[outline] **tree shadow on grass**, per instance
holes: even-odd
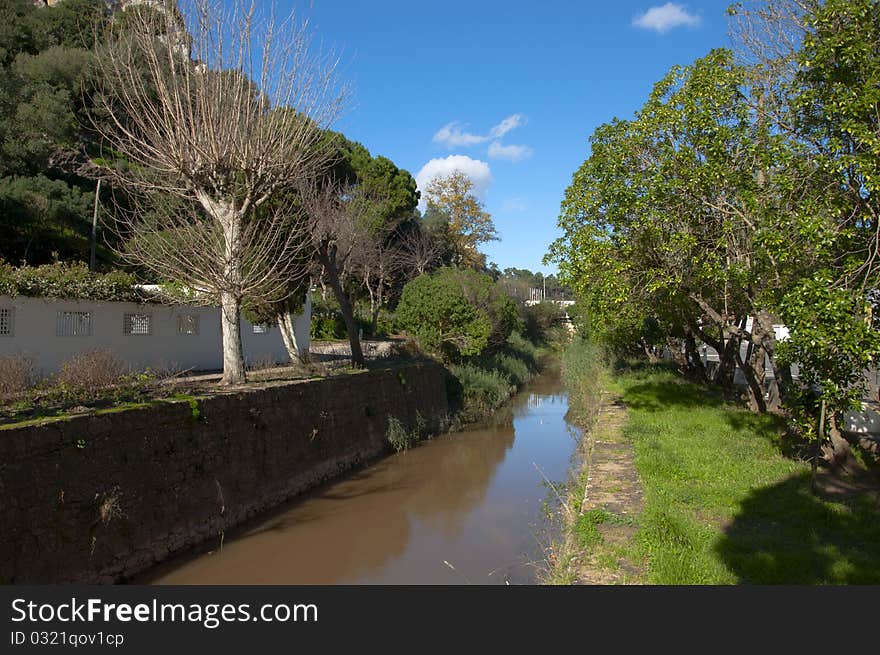
[[[868,495],[842,503],[826,502],[810,492],[810,474],[804,473],[787,479],[780,483],[755,490],[741,503],[740,509],[716,545],[716,551],[743,584],[877,584],[880,580],[880,518],[876,496]]]
[[[791,431],[784,416],[770,413],[756,414],[744,408],[731,407],[725,410],[724,415],[726,421],[730,427],[738,432],[754,434],[771,443],[785,458],[801,461],[809,459],[813,446],[809,441],[799,437]]]
[[[654,412],[685,408],[699,408],[715,406],[720,406],[725,402],[720,394],[714,390],[670,377],[665,380],[650,380],[627,387],[625,398],[626,405],[633,409]]]

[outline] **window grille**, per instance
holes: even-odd
[[[124,314],[124,319],[123,332],[127,335],[150,335],[152,332],[152,323],[150,314],[136,314]]]
[[[66,336],[91,336],[92,330],[91,312],[71,311],[61,311],[57,313],[56,330],[56,335],[61,337]]]
[[[266,324],[253,324],[253,334],[266,334],[269,332],[270,326]]]
[[[177,320],[177,333],[183,335],[199,335],[199,315],[178,315]]]
[[[5,336],[13,336],[14,332],[14,326],[13,322],[14,314],[12,308],[0,308],[0,337]]]

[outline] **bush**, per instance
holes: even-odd
[[[486,370],[470,364],[450,366],[450,371],[461,386],[461,394],[462,412],[467,420],[472,420],[488,413],[496,409],[506,402],[515,387],[504,375],[495,370]]]
[[[397,452],[404,451],[417,444],[420,438],[420,432],[423,427],[423,423],[420,416],[418,417],[417,426],[414,430],[407,430],[399,420],[393,416],[389,416],[386,432],[386,438],[393,449]]]
[[[538,349],[533,343],[518,333],[514,332],[510,336],[507,341],[506,350],[525,362],[528,366],[530,370],[535,371],[538,369]]]
[[[141,302],[152,299],[151,295],[137,288],[134,276],[121,271],[114,271],[104,274],[90,272],[84,263],[69,264],[60,262],[36,267],[16,267],[0,262],[0,295],[63,298],[73,298],[97,300]]]
[[[271,355],[263,355],[249,361],[247,364],[247,370],[257,372],[272,369],[278,367],[279,365],[275,358]]]
[[[347,334],[345,324],[341,316],[335,314],[333,315],[313,315],[311,320],[310,329],[311,338],[317,340],[334,340],[346,338]]]
[[[424,348],[451,360],[479,355],[489,346],[502,346],[518,321],[515,302],[499,288],[490,276],[470,269],[442,268],[433,274],[420,276],[405,286],[397,310],[396,319],[398,327],[416,337]]]
[[[111,351],[104,349],[97,349],[78,354],[65,361],[56,377],[56,384],[60,391],[73,395],[85,397],[94,397],[107,388],[123,383],[127,372],[126,367],[122,360]]]
[[[523,326],[525,335],[533,341],[540,342],[547,341],[550,331],[562,318],[565,313],[563,309],[553,302],[542,302],[534,305],[524,306],[523,311]]]
[[[34,363],[33,358],[23,355],[0,356],[0,396],[9,396],[21,393],[31,388],[35,384]]]
[[[489,359],[487,367],[488,369],[499,373],[505,377],[511,385],[518,387],[528,381],[531,377],[531,371],[528,364],[524,360],[519,359],[512,355],[503,353],[494,356]]]

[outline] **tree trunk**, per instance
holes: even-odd
[[[234,385],[246,383],[246,375],[241,338],[240,318],[242,269],[242,247],[241,238],[242,216],[233,203],[217,201],[205,193],[197,193],[201,205],[221,226],[224,239],[224,255],[223,288],[220,293],[223,360],[223,374],[220,384],[225,385]]]
[[[654,347],[650,345],[643,339],[641,339],[640,343],[644,352],[647,357],[650,364],[655,364],[659,361],[659,357],[657,355],[654,351]]]
[[[855,457],[852,446],[847,439],[843,437],[838,427],[840,416],[835,412],[826,417],[829,436],[828,440],[822,444],[821,453],[823,459],[828,462],[830,468],[839,474],[849,476],[858,476],[864,473],[865,469]]]
[[[220,385],[234,385],[246,383],[246,376],[241,339],[240,314],[240,301],[235,295],[224,291],[221,295],[221,314],[223,365],[223,375]]]
[[[380,307],[378,305],[373,311],[371,317],[371,327],[370,325],[371,335],[375,338],[377,335],[378,323],[378,319],[380,311]]]
[[[684,335],[686,356],[688,367],[691,372],[696,374],[701,381],[705,381],[707,379],[705,367],[699,355],[693,331],[688,325],[684,325]]]
[[[747,382],[749,393],[749,401],[750,409],[756,413],[765,413],[767,409],[763,388],[758,380],[756,373],[749,359],[743,359],[737,348],[736,355],[740,367]]]
[[[776,410],[785,399],[787,391],[791,388],[792,380],[790,367],[780,367],[776,360],[776,350],[777,342],[770,315],[766,310],[759,310],[755,315],[753,326],[753,333],[767,355],[773,375],[773,379],[769,390],[770,398],[768,407]]]
[[[303,344],[298,343],[295,328],[295,323],[297,316],[289,305],[284,312],[278,314],[277,321],[283,342],[293,365],[305,365],[309,360],[309,348]],[[305,311],[308,305],[308,300],[303,305],[303,311]]]
[[[681,372],[686,372],[687,368],[687,363],[686,356],[682,350],[682,342],[678,339],[670,337],[667,337],[667,346],[669,349],[672,356],[672,360]]]
[[[716,376],[716,380],[719,385],[726,389],[732,389],[734,385],[734,379],[741,341],[740,338],[733,335],[729,335],[724,343],[722,350],[719,354],[719,368]]]
[[[375,337],[377,336],[378,322],[378,318],[384,303],[385,276],[383,272],[378,281],[378,285],[376,293],[376,303],[371,309],[371,334]]]
[[[723,339],[715,339],[707,332],[698,326],[691,326],[692,331],[705,343],[714,350],[719,359],[718,366],[709,367],[705,364],[707,380],[717,384],[722,355],[724,350],[724,343]]]
[[[364,283],[369,293],[370,301],[370,312],[371,318],[370,335],[375,336],[378,314],[378,303],[376,298],[376,294],[373,289],[368,276],[367,276]]]
[[[358,327],[354,317],[353,307],[350,298],[343,288],[335,261],[335,257],[329,248],[324,247],[319,253],[319,258],[323,266],[332,290],[340,306],[349,339],[351,351],[352,365],[357,368],[363,368],[365,364],[358,331]]]

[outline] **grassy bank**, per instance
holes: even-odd
[[[571,520],[570,537],[581,561],[589,560],[611,568],[627,562],[644,572],[638,578],[651,584],[847,584],[880,582],[880,510],[876,496],[835,503],[822,500],[811,494],[809,463],[787,458],[782,451],[783,424],[779,417],[755,415],[726,401],[708,389],[686,381],[670,370],[656,367],[625,369],[604,382],[606,392],[621,398],[627,407],[621,435],[634,449],[636,467],[644,490],[644,510],[634,521],[634,530],[625,542],[604,543],[601,528],[623,519],[599,509]],[[564,376],[573,395],[583,388],[595,393],[589,385],[592,374],[575,372]],[[557,581],[572,581],[564,566],[554,574]],[[574,494],[582,493],[585,480],[581,479]]]
[[[880,519],[876,497],[833,503],[816,498],[809,490],[809,464],[786,458],[779,449],[783,426],[777,417],[756,415],[732,405],[699,386],[683,381],[670,371],[648,369],[623,373],[615,379],[630,413],[625,433],[634,445],[637,466],[645,487],[645,510],[640,520],[637,545],[648,567],[648,582],[661,584],[790,583],[799,584],[880,583]]]
[[[484,419],[506,402],[509,398],[539,370],[542,353],[538,347],[515,332],[510,337],[503,348],[491,354],[463,363],[453,364],[448,367],[450,372],[449,397],[455,412],[455,425],[459,426]]]

